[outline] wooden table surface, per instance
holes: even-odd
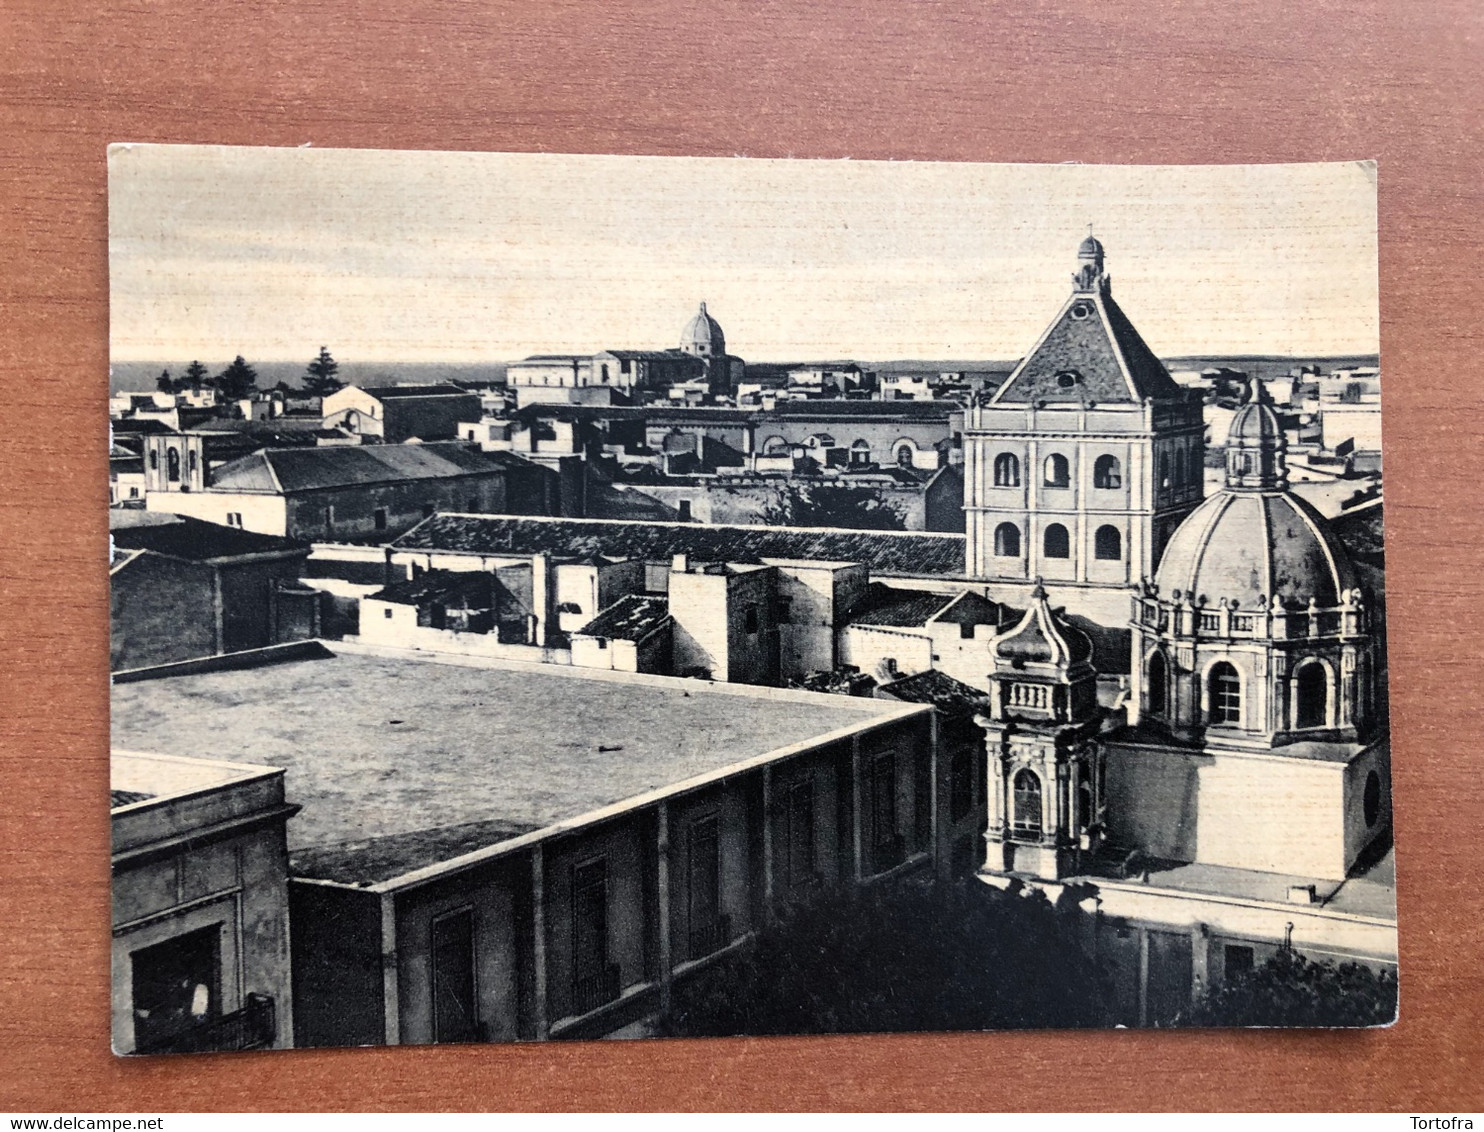
[[[68,1112],[340,1108],[1162,1108],[1455,1110],[1481,1107],[1484,906],[1478,841],[1484,831],[1484,689],[1480,682],[1481,526],[1476,520],[1484,435],[1480,277],[1484,275],[1482,7],[1471,0],[1408,3],[1164,0],[1143,4],[764,1],[746,5],[548,0],[226,2],[7,0],[0,24],[0,376],[4,392],[0,553],[0,783],[0,1109]],[[107,315],[105,145],[111,141],[1043,162],[1264,162],[1378,158],[1388,501],[1389,614],[1401,924],[1401,1022],[1382,1032],[991,1034],[322,1051],[121,1062],[108,1053],[107,759],[106,427]]]

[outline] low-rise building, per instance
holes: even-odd
[[[117,1054],[289,1048],[294,1042],[287,875],[286,825],[298,808],[285,802],[283,768],[193,757],[115,750],[111,758],[112,894],[112,1045]]]
[[[632,1033],[668,1008],[673,986],[749,937],[792,900],[911,869],[947,868],[949,833],[934,800],[944,797],[931,708],[915,704],[567,668],[409,659],[336,645],[334,656],[127,683],[116,688],[114,726],[117,743],[222,758],[244,751],[286,771],[287,796],[304,807],[288,831],[296,1044],[303,1046],[479,1041]],[[569,721],[559,728],[532,726],[533,719]]]
[[[311,547],[305,543],[157,512],[111,511],[112,560],[110,569],[111,669],[119,671],[253,649],[319,635],[318,596],[298,583]]]
[[[324,398],[321,406],[322,424],[325,429],[343,429],[360,436],[374,438],[390,444],[400,444],[414,438],[425,441],[449,440],[457,436],[459,422],[478,419],[482,411],[479,395],[454,385],[402,385],[371,387],[348,385]]]

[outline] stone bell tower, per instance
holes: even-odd
[[[975,720],[986,731],[989,808],[986,860],[980,876],[990,884],[1017,878],[1057,880],[1076,872],[1083,854],[1097,849],[1103,824],[1104,765],[1096,737],[1100,720],[1090,639],[1051,607],[1039,578],[1031,594],[1031,605],[1021,621],[991,642],[990,713]]]

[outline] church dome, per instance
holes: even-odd
[[[1104,255],[1104,247],[1096,238],[1089,234],[1082,242],[1078,250],[1078,258],[1087,258],[1100,257]]]
[[[1079,629],[1069,624],[1050,607],[1045,589],[1038,581],[1031,594],[1031,606],[1018,624],[996,640],[992,648],[996,659],[1017,667],[1027,664],[1053,664],[1070,667],[1091,662],[1092,643],[1089,637]]]
[[[1288,492],[1224,491],[1209,497],[1181,523],[1164,552],[1155,578],[1162,597],[1173,597],[1175,592],[1213,607],[1223,599],[1232,607],[1251,610],[1266,602],[1275,607],[1307,607],[1312,599],[1321,609],[1343,604],[1342,595],[1358,586],[1358,578],[1351,559],[1322,516],[1306,501]]]
[[[700,355],[719,356],[724,354],[726,349],[724,335],[721,327],[707,312],[706,304],[702,302],[697,313],[690,321],[686,327],[681,340],[680,347],[685,352]]]
[[[1229,425],[1227,444],[1240,444],[1247,447],[1260,447],[1285,443],[1283,429],[1269,398],[1265,396],[1265,387],[1261,387],[1263,391],[1241,405]]]

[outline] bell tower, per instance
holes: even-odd
[[[991,884],[1016,877],[1057,880],[1076,872],[1082,855],[1096,849],[1100,841],[1104,806],[1104,767],[1097,735],[1100,719],[1090,639],[1050,606],[1044,586],[1037,578],[1028,611],[1015,626],[991,641],[990,712],[975,719],[986,732],[989,806],[986,860],[980,876]]]

